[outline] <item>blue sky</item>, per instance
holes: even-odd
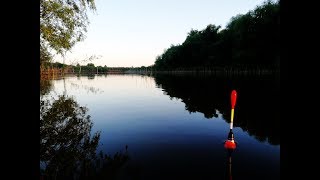
[[[230,20],[232,16],[239,14],[244,14],[265,2],[262,0],[168,0],[96,0],[97,11],[94,13],[89,12],[89,18],[90,22],[85,40],[76,44],[70,52],[65,55],[65,64],[70,64],[72,62],[81,60],[92,55],[101,56],[101,57],[91,62],[97,65],[112,67],[132,67],[148,66],[154,64],[156,56],[162,54],[166,48],[169,48],[171,44],[182,44],[191,29],[202,30],[209,24],[220,25],[223,29]],[[57,56],[55,61],[62,62],[62,58]]]

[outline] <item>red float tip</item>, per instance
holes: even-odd
[[[231,106],[233,110],[236,104],[237,97],[237,93],[236,90],[232,90],[231,95]]]

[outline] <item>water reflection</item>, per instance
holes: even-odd
[[[89,73],[91,74],[87,74],[87,78],[90,80],[93,80],[95,78],[95,74],[93,74]]]
[[[81,83],[81,85],[77,83],[71,82],[70,83],[71,87],[77,89],[77,90],[80,89],[85,89],[87,92],[88,94],[89,92],[95,94],[99,94],[103,93],[103,90],[100,89],[92,86],[82,85]]]
[[[53,90],[52,80],[45,78],[47,79],[44,79],[40,80],[40,96],[42,96],[49,93],[49,92]]]
[[[88,93],[99,94],[103,93],[104,91],[99,88],[93,86],[85,85],[82,84],[81,77],[79,74],[77,77],[77,83],[75,82],[70,81],[68,77],[63,77],[52,79],[41,79],[40,82],[40,96],[42,96],[48,94],[52,91],[54,90],[53,83],[52,85],[53,80],[58,80],[63,81],[63,94],[66,95],[68,94],[68,90],[67,86],[69,86],[70,90],[74,89],[79,90],[84,90]],[[90,75],[86,76],[84,77],[86,77],[90,80],[94,79],[88,76]]]
[[[59,96],[59,98],[51,103],[49,100],[40,100],[40,159],[44,176],[56,179],[71,178],[75,174],[72,172],[80,171],[84,172],[84,168],[88,173],[94,164],[92,162],[95,158],[95,153],[100,137],[100,133],[95,133],[91,138],[91,131],[92,123],[89,115],[86,114],[87,108],[79,106],[76,101],[65,96]]]
[[[240,127],[258,140],[263,142],[266,141],[271,144],[276,145],[280,145],[280,123],[279,114],[280,110],[279,103],[280,89],[274,78],[275,77],[231,77],[204,76],[188,75],[159,75],[159,74],[155,76],[155,81],[158,87],[163,88],[164,93],[172,98],[180,98],[185,104],[185,109],[189,111],[190,113],[197,112],[203,113],[205,117],[209,119],[214,117],[218,117],[218,111],[222,114],[226,122],[230,123],[230,94],[231,90],[236,89],[239,95],[237,104],[237,110],[235,113],[234,127]]]
[[[66,78],[53,83],[55,91],[65,95],[48,102],[47,107],[42,113],[50,114],[42,124],[48,123],[49,129],[43,132],[49,133],[46,139],[57,138],[48,142],[54,142],[59,138],[62,145],[47,146],[41,139],[47,136],[42,135],[39,142],[43,149],[49,149],[47,159],[41,158],[42,164],[48,164],[41,166],[42,174],[48,179],[154,179],[169,179],[176,176],[180,179],[187,177],[193,179],[219,179],[230,178],[232,174],[238,179],[256,179],[262,175],[269,174],[271,180],[278,175],[278,147],[272,146],[266,143],[261,143],[241,132],[240,128],[235,129],[235,136],[240,142],[238,151],[230,154],[224,152],[223,145],[219,143],[225,139],[224,128],[227,128],[226,123],[214,118],[222,115],[226,122],[230,122],[230,91],[235,88],[238,92],[237,107],[235,113],[234,126],[241,128],[262,141],[268,141],[274,144],[280,144],[279,126],[280,120],[278,115],[279,107],[277,101],[279,91],[277,86],[267,79],[260,78],[244,79],[232,79],[215,77],[179,76],[156,75],[154,80],[145,76],[108,75],[108,79],[98,76],[93,80],[89,80],[85,77]],[[129,156],[128,148],[111,156],[97,151],[92,134],[82,135],[88,132],[94,133],[89,125],[85,125],[91,130],[81,132],[77,131],[82,125],[78,123],[73,123],[75,132],[73,137],[62,134],[66,131],[54,129],[65,126],[72,117],[81,118],[85,121],[88,111],[81,115],[66,116],[79,111],[80,106],[78,102],[89,105],[92,115],[89,123],[94,122],[97,129],[102,129],[101,137],[97,141],[102,141],[104,148],[99,148],[106,152],[115,152],[127,143],[133,156]],[[72,144],[85,141],[78,140],[81,136],[90,138],[91,146],[86,148],[82,145],[76,146],[84,155],[69,156],[71,153],[68,148],[57,150],[69,141],[76,141]],[[77,98],[71,98],[77,105],[72,110],[72,106],[63,105],[69,98],[67,94],[73,94]],[[188,112],[201,112],[209,120],[204,122],[201,114],[188,116]],[[79,92],[78,88],[91,90],[95,94]],[[48,117],[56,119],[64,119],[52,125]],[[103,93],[96,95],[93,86],[102,89]],[[183,103],[168,100],[168,95],[172,99],[181,99]],[[49,164],[56,158],[61,163]],[[59,102],[60,106],[54,106],[54,102]],[[156,90],[155,85],[162,88]],[[231,158],[233,170],[231,174]],[[46,83],[49,88],[52,83]],[[162,95],[161,89],[167,96]],[[46,150],[41,150],[44,155]],[[51,127],[56,124],[56,128]],[[51,170],[47,168],[51,165]],[[187,111],[183,109],[184,105]]]
[[[128,153],[128,145],[124,152],[121,151],[112,156],[102,153],[104,152],[96,153],[100,138],[100,132],[97,132],[91,135],[91,129],[93,124],[88,113],[88,108],[79,105],[74,98],[62,95],[55,99],[44,99],[41,95],[40,102],[40,170],[42,179],[90,179],[111,178],[115,177],[118,170],[130,159]],[[43,83],[47,85],[51,83]]]
[[[227,152],[227,158],[225,166],[226,166],[225,176],[225,180],[232,180],[232,154],[234,150],[232,149],[228,149],[226,150]]]

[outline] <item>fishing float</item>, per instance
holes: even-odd
[[[234,110],[236,103],[237,98],[237,94],[236,90],[232,90],[231,95],[231,115],[230,130],[228,135],[228,139],[225,141],[224,146],[226,149],[230,150],[234,150],[236,147],[236,142],[234,140],[234,135],[232,131],[233,127]]]

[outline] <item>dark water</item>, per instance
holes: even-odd
[[[229,179],[231,174],[233,180],[247,179],[280,179],[280,82],[274,77],[221,77],[198,75],[156,75],[152,76],[132,75],[95,75],[97,76],[66,77],[61,79],[41,81],[41,129],[41,147],[40,166],[43,176],[49,179],[78,178],[89,177],[94,180],[103,177],[118,179]],[[238,97],[235,111],[233,132],[238,146],[231,155],[224,149],[223,143],[227,138],[231,113],[230,94],[233,89],[237,89]],[[108,156],[100,156],[100,152]]]

